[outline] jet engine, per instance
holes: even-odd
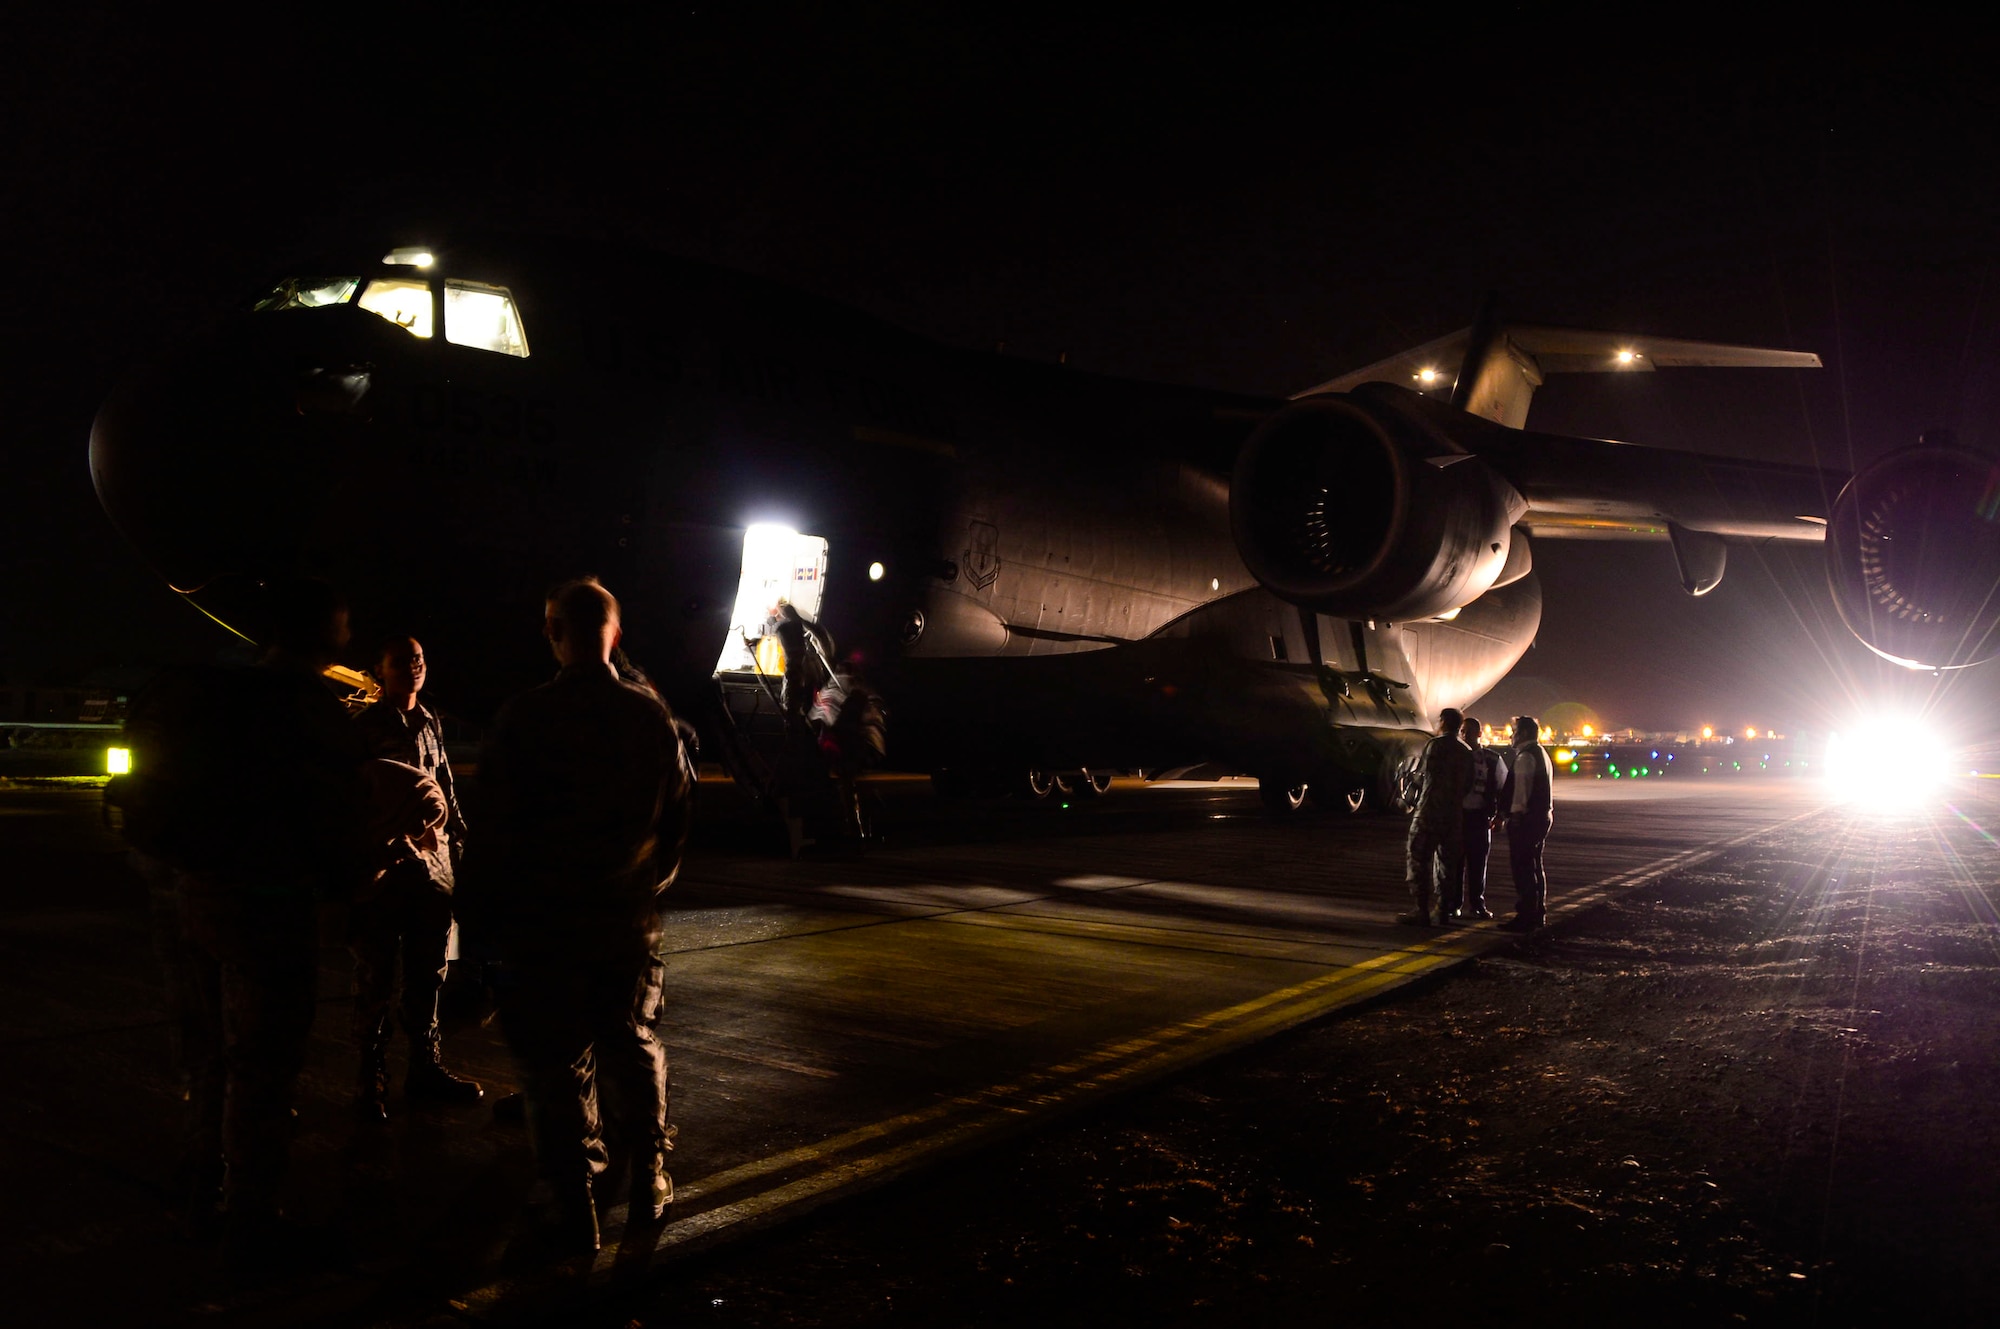
[[[1844,621],[1861,641],[1889,661],[1915,668],[1955,668],[1980,663],[2000,652],[2000,463],[1958,448],[1927,442],[1887,457],[1853,476],[1836,500],[1828,523],[1829,574],[1833,598]]]
[[[1500,580],[1508,565],[1514,525],[1528,505],[1505,479],[1423,423],[1356,395],[1305,398],[1268,420],[1245,442],[1236,467],[1231,494],[1231,520],[1235,543],[1247,567],[1267,589],[1289,602],[1340,618],[1399,620],[1428,618],[1470,603]]]

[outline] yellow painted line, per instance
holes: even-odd
[[[620,1262],[649,1261],[682,1245],[908,1166],[1013,1125],[1025,1117],[1190,1065],[1368,999],[1411,979],[1502,944],[1496,929],[1481,927],[1444,933],[1240,1002],[1132,1036],[1110,1040],[1072,1059],[1018,1077],[677,1186],[677,1201],[693,1201],[778,1172],[824,1163],[823,1169],[733,1202],[679,1218],[626,1254],[618,1241],[608,1244],[592,1266],[591,1281],[602,1282]],[[1602,879],[1565,897],[1557,916],[1573,913],[1823,812],[1820,807]],[[453,1304],[468,1313],[501,1303],[518,1283],[504,1280],[468,1293]],[[841,1157],[856,1149],[936,1122],[942,1127],[851,1159]]]
[[[720,1190],[757,1176],[845,1152],[853,1147],[947,1115],[960,1107],[1017,1100],[1030,1088],[1164,1049],[1204,1032],[1279,1008],[1276,1015],[1254,1021],[1257,1031],[1273,1030],[1358,1000],[1394,980],[1412,977],[1473,953],[1492,929],[1468,929],[1427,939],[1203,1015],[1101,1045],[1082,1056],[1021,1077],[1018,1082],[996,1085],[824,1141],[708,1177],[685,1187],[691,1198]],[[1609,877],[1567,898],[1558,916],[1588,907],[1616,890],[1628,890],[1822,811],[1814,810]],[[1130,1070],[1105,1074],[1106,1081],[1128,1077]]]
[[[1327,959],[1306,954],[1312,951],[1369,949],[1365,943],[1358,943],[1352,934],[1283,932],[1274,928],[1261,931],[1205,931],[1195,927],[1138,923],[1107,918],[1084,918],[1069,914],[1029,913],[1026,906],[1000,906],[992,909],[934,916],[927,921],[1087,940],[1100,940],[1231,957],[1313,964],[1325,963]]]
[[[703,1178],[680,1189],[691,1200],[776,1171],[829,1158],[857,1146],[982,1103],[1011,1103],[1046,1083],[1147,1054],[1216,1028],[1284,1006],[1276,1017],[1256,1020],[1257,1030],[1274,1030],[1360,999],[1359,995],[1334,990],[1360,985],[1363,996],[1388,985],[1391,980],[1413,977],[1484,948],[1479,941],[1491,938],[1492,929],[1467,929],[1426,939],[1202,1015],[1100,1045],[1077,1058],[1026,1074],[1014,1082],[999,1084],[761,1160]],[[1567,898],[1558,916],[1588,907],[1614,891],[1634,888],[1823,810],[1815,809],[1786,820],[1616,874]],[[1032,1103],[1061,1101],[1037,1094]],[[1126,1078],[1122,1071],[1106,1079]],[[1377,972],[1377,980],[1363,983]]]
[[[1000,1104],[1008,1112],[1019,1112],[1018,1103],[1039,1104],[1054,1101],[1040,1091],[1044,1085],[1143,1054],[1279,1004],[1338,985],[1357,982],[1375,970],[1383,970],[1383,981],[1411,976],[1457,955],[1425,956],[1426,950],[1445,949],[1441,939],[1381,955],[1229,1007],[1143,1033],[1103,1043],[1070,1061],[1028,1072],[1015,1080],[945,1099],[927,1108],[900,1115],[677,1186],[677,1196],[693,1200],[768,1174],[829,1159],[858,1146],[941,1118],[966,1108]]]

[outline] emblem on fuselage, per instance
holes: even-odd
[[[992,523],[976,520],[969,523],[969,542],[961,557],[961,570],[975,590],[983,591],[991,587],[997,578],[1000,568],[997,529]]]

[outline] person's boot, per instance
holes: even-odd
[[[477,1082],[453,1074],[442,1065],[439,1034],[433,1029],[426,1035],[412,1037],[411,1058],[405,1082],[406,1099],[424,1100],[453,1105],[469,1105],[479,1102],[483,1096],[483,1089]]]
[[[673,1184],[665,1166],[667,1155],[673,1150],[678,1131],[677,1125],[669,1125],[662,1147],[635,1155],[632,1165],[632,1188],[628,1212],[628,1223],[661,1222],[668,1214],[673,1203]]]
[[[386,1106],[388,1029],[386,1019],[371,1030],[363,1030],[360,1039],[360,1062],[353,1111],[357,1119],[364,1124],[380,1124],[389,1120]]]

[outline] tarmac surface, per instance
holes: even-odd
[[[677,1205],[670,1225],[624,1239],[621,1209],[608,1211],[606,1248],[591,1268],[526,1262],[516,1243],[534,1174],[524,1131],[479,1109],[403,1111],[387,1129],[357,1129],[346,1109],[355,1067],[346,1007],[352,965],[338,947],[322,952],[321,1011],[301,1092],[287,1211],[325,1236],[322,1270],[247,1293],[221,1283],[205,1250],[174,1238],[162,1205],[179,1117],[142,888],[126,869],[91,785],[0,787],[0,1036],[7,1074],[0,1084],[0,1224],[21,1236],[0,1260],[22,1322],[371,1323],[517,1322],[557,1313],[604,1289],[640,1284],[657,1265],[724,1242],[1345,1007],[1513,942],[1491,926],[1434,931],[1400,927],[1403,822],[1370,816],[1272,821],[1249,784],[1115,788],[1107,798],[1043,804],[937,802],[919,781],[879,784],[891,842],[860,860],[783,860],[743,846],[724,787],[704,786],[713,834],[671,895],[666,1040],[673,1063]],[[1548,864],[1559,911],[1573,911],[1740,845],[1822,806],[1814,781],[1738,778],[1563,782]],[[517,1084],[504,1045],[471,1004],[446,1030],[447,1057],[496,1096]],[[1501,851],[1489,900],[1503,918],[1513,899]]]

